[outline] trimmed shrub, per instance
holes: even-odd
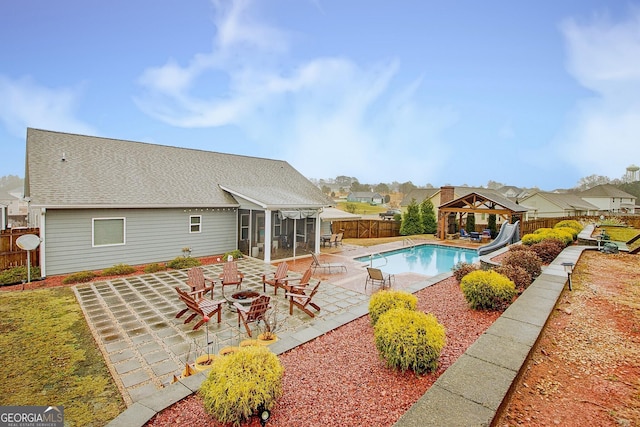
[[[276,401],[282,394],[282,381],[284,370],[277,356],[264,346],[246,346],[226,356],[216,359],[207,378],[202,384],[199,391],[205,410],[222,423],[233,423],[237,425],[246,420],[261,408],[270,409],[274,406]]]
[[[473,271],[479,270],[479,267],[476,265],[463,262],[458,262],[452,269],[454,276],[458,283],[459,283],[465,275]]]
[[[503,310],[511,303],[516,294],[515,285],[509,278],[495,271],[491,270],[487,271],[480,270],[467,274],[461,281],[460,286],[466,300],[472,309],[483,310]]]
[[[26,266],[21,266],[15,267],[6,270],[0,271],[0,285],[13,284],[25,282],[28,280],[28,272]],[[39,279],[41,275],[40,268],[38,267],[31,266],[30,271],[30,276],[32,280]]]
[[[522,236],[521,240],[522,244],[522,245],[519,246],[530,246],[537,243],[541,242],[545,237],[540,234],[530,233]]]
[[[530,246],[531,250],[535,252],[541,260],[543,264],[548,264],[552,262],[562,251],[564,247],[563,243],[557,240],[553,239],[546,239]]]
[[[380,316],[391,309],[396,308],[404,308],[410,310],[415,310],[417,305],[417,297],[409,292],[396,290],[382,290],[373,294],[369,302],[369,313],[372,325],[376,324]]]
[[[153,263],[146,266],[145,265],[144,272],[147,273],[154,273],[160,271],[166,270],[166,266],[162,264],[157,263]]]
[[[95,273],[91,271],[83,271],[74,273],[64,278],[62,282],[65,284],[82,283],[91,281],[97,277]]]
[[[531,275],[523,268],[519,266],[511,265],[502,265],[495,268],[494,271],[505,276],[510,279],[515,284],[516,290],[518,294],[522,293],[532,282]]]
[[[446,331],[434,315],[412,310],[405,308],[393,308],[380,316],[374,328],[375,345],[381,357],[385,360],[388,367],[405,371],[409,369],[418,374],[422,374],[433,371],[437,368],[437,362],[441,352],[446,343]]]
[[[514,252],[508,252],[502,261],[502,265],[512,265],[521,267],[527,271],[533,280],[541,274],[542,261],[534,251],[530,249]]]
[[[224,254],[222,258],[222,261],[227,261],[229,255],[233,256],[233,259],[236,260],[242,258],[243,258],[244,254],[238,249],[231,251]]]
[[[563,220],[558,223],[553,227],[556,228],[562,228],[567,227],[572,229],[576,231],[576,236],[581,232],[584,227],[583,226],[579,221],[575,220]]]
[[[530,248],[528,246],[519,244],[513,244],[508,247],[510,252],[523,251],[530,250]]]
[[[109,276],[126,275],[135,272],[136,270],[135,268],[129,265],[120,263],[108,268],[103,270],[101,274],[103,276]]]
[[[201,262],[196,258],[187,257],[179,256],[172,260],[167,263],[167,267],[174,269],[184,269],[202,265]]]

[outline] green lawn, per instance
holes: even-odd
[[[376,215],[382,212],[386,212],[388,208],[382,205],[370,205],[369,203],[359,202],[344,202],[342,201],[337,203],[337,208],[346,212],[362,215]],[[349,204],[355,207],[355,211],[350,211],[348,208]]]
[[[66,287],[39,290],[0,292],[0,356],[3,380],[0,384],[0,405],[35,405],[39,406],[60,405],[64,406],[65,426],[103,426],[125,409],[125,405],[86,323],[81,310],[71,289]]]

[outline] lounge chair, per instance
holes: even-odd
[[[213,314],[217,314],[217,322],[221,323],[221,316],[222,304],[226,301],[222,300],[215,301],[205,298],[195,299],[190,292],[186,292],[178,287],[175,287],[180,299],[185,303],[186,308],[177,313],[175,317],[179,318],[191,310],[190,316],[183,322],[186,324],[192,321],[196,317],[200,315],[201,319],[192,329],[196,330],[206,322],[205,317],[210,318]]]
[[[286,293],[286,296],[289,297],[290,303],[290,309],[289,311],[290,315],[293,315],[293,307],[296,306],[297,307],[311,317],[315,316],[313,312],[308,309],[307,306],[311,306],[313,308],[317,311],[320,311],[320,307],[312,301],[313,298],[317,292],[321,282],[319,281],[310,292],[306,293],[308,290],[308,288],[300,288],[292,285],[291,292]]]
[[[470,239],[471,237],[471,235],[463,228],[461,228],[460,231],[460,239]]]
[[[381,285],[382,289],[386,288],[386,287],[390,288],[392,280],[395,281],[395,277],[391,274],[387,274],[383,273],[380,269],[376,268],[367,267],[368,275],[366,279],[365,286],[366,291],[367,284],[371,283],[372,287],[377,284]]]
[[[343,234],[345,233],[339,232],[336,238],[335,244],[333,244],[337,247],[338,245],[342,245]]]
[[[188,270],[188,276],[187,283],[191,288],[191,295],[198,299],[203,298],[207,292],[211,291],[211,297],[213,300],[213,289],[215,284],[214,280],[210,278],[205,276],[201,267],[194,267]],[[211,284],[207,287],[207,282]]]
[[[322,241],[323,245],[324,246],[328,245],[330,247],[336,244],[336,240],[338,236],[338,234],[333,232],[328,240],[324,240]]]
[[[320,268],[329,270],[329,273],[331,273],[331,269],[338,270],[342,270],[347,271],[346,265],[339,263],[321,263],[318,258],[317,254],[312,252],[313,261],[310,267],[315,273],[315,269]]]
[[[236,289],[240,289],[241,284],[245,276],[237,270],[237,261],[226,261],[223,266],[223,271],[220,277],[221,282],[222,286],[222,293],[224,296],[224,286],[231,286],[235,285]]]
[[[266,283],[274,287],[274,295],[277,294],[278,287],[282,287],[287,277],[288,269],[288,264],[285,262],[281,262],[277,267],[276,273],[270,273],[268,278],[266,274],[262,274],[263,292],[266,292]]]
[[[238,327],[243,323],[249,337],[252,337],[252,333],[249,324],[254,322],[265,321],[265,315],[270,306],[270,296],[262,295],[251,302],[251,306],[244,306],[238,303],[234,303],[234,307],[237,309],[238,317]]]

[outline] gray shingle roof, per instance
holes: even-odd
[[[603,184],[591,188],[578,194],[582,197],[592,197],[608,198],[613,197],[624,198],[628,198],[635,199],[635,196],[632,195],[609,184]]]
[[[70,134],[28,128],[24,195],[31,198],[32,206],[55,207],[219,207],[238,205],[237,199],[220,187],[225,186],[254,199],[264,206],[293,207],[317,207],[329,205],[328,201],[319,189],[285,161],[221,153],[105,138]]]
[[[598,207],[584,200],[578,195],[570,193],[539,192],[534,194],[544,198],[555,205],[564,210],[574,210],[591,211],[598,210]],[[521,203],[526,206],[526,198]]]

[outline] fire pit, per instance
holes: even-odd
[[[233,303],[238,303],[243,306],[247,306],[251,304],[256,298],[260,296],[258,292],[246,290],[247,291],[242,291],[231,294],[231,296],[225,296],[229,306],[232,311],[237,311]]]

